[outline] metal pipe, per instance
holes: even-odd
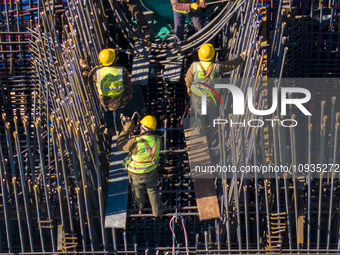
[[[16,175],[16,170],[13,158],[14,158],[13,154],[12,139],[11,141],[10,130],[10,124],[11,123],[7,122],[5,124],[5,128],[6,140],[7,144],[8,154],[10,165],[12,176],[15,177]],[[4,113],[3,112],[2,117],[4,121],[5,122],[6,120],[6,114]]]
[[[21,153],[20,144],[18,136],[17,131],[14,131],[13,134],[14,140],[15,138],[15,143],[17,155],[19,169],[21,184],[21,186],[23,194],[23,199],[25,210],[26,218],[26,222],[28,230],[28,234],[30,246],[32,252],[34,251],[33,242],[33,236],[32,232],[31,223],[29,212],[28,196],[27,192],[27,186],[25,180],[25,175],[24,170],[22,157]],[[16,183],[15,185],[14,183],[15,187],[16,189]]]
[[[167,143],[166,145],[167,139],[167,122],[168,122],[166,118],[164,121],[164,143],[163,141],[164,145],[164,150],[166,150],[167,146],[166,148]]]
[[[246,247],[248,251],[249,249],[249,226],[248,221],[249,221],[248,217],[249,219],[248,212],[248,200],[247,198],[248,194],[247,190],[247,186],[246,185],[243,187],[244,193],[244,205],[245,209],[244,207],[245,213],[245,221],[246,237]]]
[[[34,159],[32,153],[31,143],[29,127],[28,120],[27,116],[24,116],[23,120],[23,124],[26,136],[26,143],[28,151],[28,157],[31,173],[31,180],[33,185],[35,185],[35,172]]]
[[[312,152],[312,142],[311,144],[312,136],[312,124],[309,124],[308,127],[308,214],[307,219],[308,217],[307,224],[307,247],[308,251],[310,249],[311,231],[311,187],[311,173],[310,168],[311,164]]]
[[[42,252],[45,252],[45,248],[43,234],[41,224],[41,219],[39,206],[38,189],[38,185],[34,185],[33,187],[35,199],[36,209],[37,215],[37,219],[38,227],[40,235],[40,241]]]
[[[297,166],[296,155],[296,151],[295,134],[295,130],[293,124],[291,124],[290,127],[290,131],[291,149],[292,165],[293,183],[294,201],[295,219],[296,235],[297,239],[299,235],[298,232],[298,200],[297,196],[296,175],[295,176]],[[297,242],[297,249],[299,249],[298,244]]]
[[[0,180],[2,195],[3,206],[4,216],[6,231],[6,236],[8,248],[8,252],[12,252],[13,250],[11,232],[10,224],[9,211],[8,194],[8,190],[6,186],[6,181],[5,174],[6,170],[4,157],[3,156],[3,152],[1,142],[0,143]]]
[[[83,217],[84,217],[84,212],[82,200],[82,195],[83,193],[79,190],[81,189],[80,187],[76,187],[75,190],[77,194],[77,199],[79,214],[80,227],[81,231],[83,251],[84,252],[86,251],[87,239],[86,235],[87,236],[85,228],[85,225]]]
[[[320,245],[321,226],[321,212],[322,196],[322,192],[323,172],[320,173],[319,191],[318,210],[318,215],[317,232],[317,249],[319,249]]]
[[[284,176],[284,184],[285,190],[284,188],[285,194],[285,203],[287,218],[287,222],[288,238],[289,250],[292,251],[292,242],[293,242],[291,234],[291,227],[290,218],[289,195],[289,190],[287,180],[287,173],[285,173]]]
[[[225,189],[226,197],[225,195],[226,199],[225,203],[226,209],[226,231],[227,239],[228,249],[230,252],[231,248],[231,245],[230,230],[229,207],[229,198],[228,200],[229,187],[230,186],[226,185]]]
[[[40,168],[43,178],[43,183],[45,196],[47,209],[48,215],[48,219],[49,221],[53,221],[50,202],[48,189],[47,186],[47,181],[45,167],[44,152],[43,154],[44,149],[42,143],[42,138],[40,130],[40,119],[38,118],[35,124],[37,137],[38,141],[39,152],[40,156]],[[55,239],[54,238],[53,230],[51,227],[50,231],[52,246],[52,250],[55,251],[56,251]]]
[[[59,147],[59,154],[61,158],[61,165],[63,176],[64,181],[67,204],[69,220],[70,228],[72,234],[76,233],[75,232],[74,226],[72,218],[71,200],[70,196],[69,187],[66,169],[66,164],[64,154],[65,143],[63,138],[62,134],[58,134]],[[72,241],[74,242],[73,238]]]
[[[25,251],[24,246],[25,248],[24,238],[25,238],[23,230],[21,215],[20,211],[20,207],[21,207],[19,203],[16,179],[16,177],[14,177],[13,176],[12,181],[14,192],[15,199],[16,209],[18,223],[19,233],[21,248],[21,252],[24,253]]]

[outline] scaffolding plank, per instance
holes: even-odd
[[[188,152],[190,163],[191,175],[193,182],[195,191],[196,199],[199,215],[200,220],[204,220],[216,218],[220,217],[220,213],[219,206],[214,185],[214,178],[205,178],[206,173],[200,173],[195,171],[195,166],[207,166],[211,165],[209,150],[206,137],[200,134],[197,129],[193,128],[185,130],[186,143],[188,148]]]
[[[127,172],[122,165],[122,161],[128,154],[128,152],[118,151],[116,145],[118,136],[114,136],[112,143],[111,155],[109,177],[109,186],[107,200],[107,204],[105,222],[105,227],[110,228],[125,228],[126,226],[127,209],[128,195],[128,189],[129,185]]]

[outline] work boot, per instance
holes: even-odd
[[[166,204],[162,204],[164,205],[161,205],[161,207],[157,215],[153,215],[156,217],[161,217],[162,215],[168,208]]]

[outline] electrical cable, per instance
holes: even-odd
[[[181,221],[184,233],[185,238],[186,254],[189,255],[188,242],[188,240],[186,228],[184,223],[183,216],[181,214],[177,213],[175,213],[172,218],[171,218],[169,222],[169,226],[173,236],[173,240],[172,255],[174,255],[175,249],[175,241],[176,237],[174,231],[174,221],[173,221],[178,215],[181,219]]]

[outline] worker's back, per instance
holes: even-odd
[[[101,66],[97,68],[96,73],[96,83],[98,91],[99,94],[103,96],[114,97],[116,97],[123,93],[125,89],[123,82],[123,69],[122,67],[112,66]]]

